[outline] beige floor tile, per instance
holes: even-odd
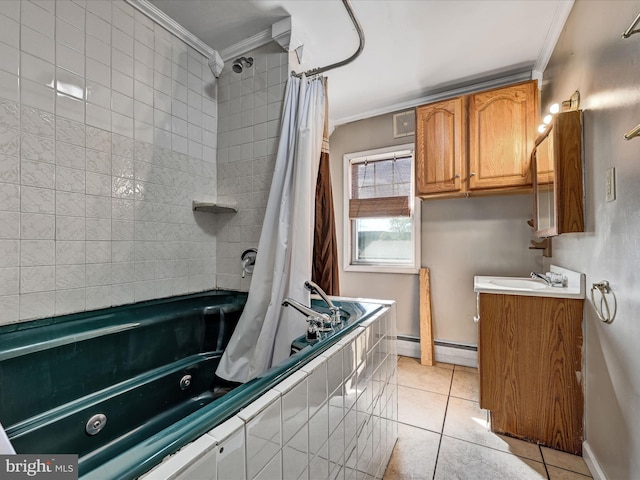
[[[446,395],[449,394],[453,372],[453,368],[446,368],[438,366],[422,366],[417,358],[401,357],[398,362],[398,384],[409,387]]]
[[[447,436],[481,445],[537,461],[542,462],[541,454],[537,445],[509,437],[495,434],[491,432],[487,423],[487,411],[480,408],[478,403],[468,400],[450,397],[447,410],[443,434]]]
[[[432,480],[440,441],[440,434],[403,424],[398,425],[398,439],[389,463],[383,477],[384,480]]]
[[[462,371],[457,368],[454,370],[450,396],[461,398],[478,402],[479,400],[479,384],[478,373],[473,373],[466,371]]]
[[[591,474],[584,460],[581,456],[574,455],[545,447],[541,448],[544,460],[546,464],[558,467],[567,470],[585,475],[591,475]]]
[[[587,476],[577,473],[566,470],[556,467],[548,465],[547,468],[550,480],[587,480],[592,478],[591,476]]]
[[[456,365],[447,363],[439,362],[435,362],[435,366],[447,369],[452,370],[456,367],[454,366]]]
[[[447,404],[447,397],[448,396],[413,388],[398,386],[398,421],[406,424],[440,433],[442,432],[443,425]]]
[[[543,464],[535,461],[453,438],[443,436],[438,457],[434,480],[520,480],[540,480],[547,479],[546,471]]]
[[[478,373],[478,368],[476,367],[471,367],[459,365],[455,365],[455,370],[457,371],[461,371],[471,373]]]

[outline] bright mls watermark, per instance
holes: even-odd
[[[65,454],[53,455],[18,454],[16,455],[0,455],[0,478],[3,480],[43,479],[50,480],[78,480],[78,455]]]

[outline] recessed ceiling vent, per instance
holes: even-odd
[[[409,136],[414,134],[415,130],[415,111],[410,109],[409,111],[398,113],[393,115],[394,138],[399,138]]]

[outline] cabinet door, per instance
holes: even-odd
[[[538,104],[538,94],[536,81],[524,83],[470,95],[469,102],[469,189],[505,188],[510,187],[525,187],[531,185],[531,177],[529,157],[534,145]]]
[[[564,233],[584,231],[583,179],[582,170],[582,139],[581,114],[578,110],[556,114],[546,133],[537,140],[538,144],[534,151],[536,161],[534,181],[534,215],[536,231],[535,235],[539,237],[549,237]]]
[[[465,124],[464,97],[453,99],[419,107],[416,112],[416,195],[421,195],[454,192],[461,191],[462,168],[465,154],[463,140],[464,136],[463,129]]]
[[[479,345],[480,407],[491,411],[491,431],[539,442],[543,445],[575,454],[581,454],[583,407],[582,384],[582,318],[583,300],[492,294],[480,294],[479,307],[480,318]]]

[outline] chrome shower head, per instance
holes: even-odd
[[[233,72],[237,73],[241,73],[242,72],[244,67],[246,66],[247,68],[252,66],[253,64],[253,57],[240,57],[233,62],[232,67]]]

